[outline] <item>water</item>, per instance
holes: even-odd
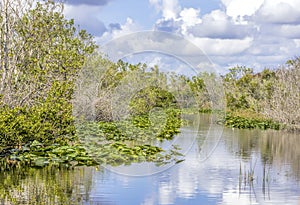
[[[8,173],[0,173],[0,196],[2,204],[99,204],[103,205],[112,204],[130,205],[141,204],[145,205],[168,204],[204,204],[209,205],[222,204],[242,204],[300,205],[300,135],[275,131],[245,130],[234,130],[210,124],[208,115],[201,115],[200,124],[183,128],[181,134],[177,136],[174,143],[182,146],[184,152],[186,152],[185,161],[181,163],[158,168],[146,163],[127,167],[83,167],[72,170],[60,170],[48,168],[38,170],[30,168],[21,170],[17,169]],[[165,147],[170,146],[166,142]]]

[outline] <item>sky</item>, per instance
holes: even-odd
[[[125,0],[66,0],[64,13],[67,18],[73,18],[80,28],[85,29],[94,36],[96,41],[100,47],[110,41],[126,35],[142,31],[158,31],[169,32],[179,36],[194,44],[205,53],[212,62],[220,70],[224,70],[238,65],[252,68],[256,71],[260,71],[264,68],[274,69],[283,64],[288,60],[299,56],[300,46],[300,0]],[[157,60],[163,57],[156,57],[154,61],[161,63]],[[175,46],[174,49],[180,49]]]

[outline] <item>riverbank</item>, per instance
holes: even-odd
[[[295,124],[284,124],[276,121],[272,119],[266,117],[258,113],[246,111],[235,111],[233,112],[228,112],[225,117],[224,123],[227,127],[243,129],[260,129],[265,130],[267,129],[280,130],[288,132],[293,132],[300,133],[300,126]]]
[[[228,112],[225,117],[225,125],[228,127],[243,129],[255,129],[255,128],[264,130],[269,129],[279,130],[280,129],[284,129],[285,126],[279,123],[265,117],[257,113],[246,111],[236,111],[232,112]]]

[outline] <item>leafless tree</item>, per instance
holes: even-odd
[[[291,128],[300,129],[300,111],[299,113],[300,105],[300,58],[294,60],[287,66],[281,68],[276,71],[276,80],[273,86],[273,92],[270,100],[266,101],[264,104],[264,114],[268,117],[275,120],[285,124]]]

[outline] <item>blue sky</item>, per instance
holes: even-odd
[[[83,28],[87,30],[95,36],[95,40],[101,45],[113,39],[135,32],[149,30],[170,32],[183,37],[197,46],[207,54],[211,60],[219,69],[224,70],[237,65],[251,67],[258,71],[266,67],[271,68],[275,68],[283,64],[289,59],[299,55],[300,47],[300,0],[125,0],[67,0],[65,7],[65,15],[69,18],[74,18],[77,23]]]

